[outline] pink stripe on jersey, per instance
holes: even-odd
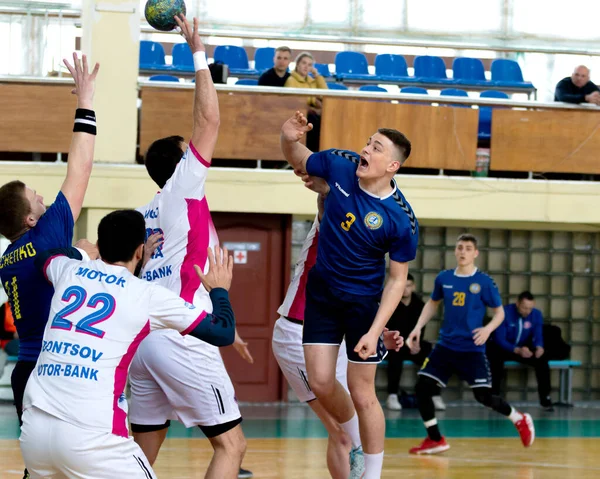
[[[148,321],[131,343],[127,351],[121,360],[115,371],[114,387],[113,394],[113,422],[112,433],[119,436],[128,438],[129,433],[127,425],[127,415],[126,411],[119,407],[119,400],[125,389],[129,368],[136,352],[143,339],[149,335],[150,331],[150,322]]]
[[[192,152],[201,164],[208,168],[212,165],[204,159],[199,153],[194,146],[190,140],[189,146]]]
[[[43,269],[43,274],[46,280],[51,284],[53,284],[52,283],[48,277],[47,273],[47,269],[50,265],[51,261],[56,258],[61,256],[65,256],[66,255],[58,254],[56,255],[54,255],[48,258],[44,264]]]
[[[303,269],[296,294],[288,313],[288,317],[302,321],[304,320],[305,300],[305,293],[308,274],[316,262],[317,256],[317,251],[319,232],[316,230],[310,247],[309,247],[306,260],[303,266]]]
[[[202,311],[202,312],[194,322],[187,328],[183,331],[179,333],[182,335],[186,335],[190,333],[192,331],[205,319],[207,315],[207,311]]]
[[[181,286],[180,297],[186,301],[193,304],[194,296],[200,286],[201,282],[194,269],[194,264],[204,269],[207,259],[207,250],[209,246],[210,232],[212,226],[212,222],[206,198],[199,199],[186,199],[189,227],[188,238],[185,256],[180,270]]]

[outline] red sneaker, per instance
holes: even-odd
[[[522,442],[525,447],[529,447],[533,444],[535,437],[535,430],[533,421],[530,414],[522,414],[522,419],[515,424],[520,436]]]
[[[427,437],[421,444],[420,446],[414,447],[409,450],[409,454],[415,454],[419,455],[424,454],[437,454],[447,451],[450,447],[443,436],[440,441],[435,441]]]

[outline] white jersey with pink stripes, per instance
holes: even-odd
[[[155,233],[162,233],[164,240],[163,245],[156,250],[142,272],[142,279],[159,284],[178,294],[185,300],[211,312],[212,306],[209,297],[194,270],[194,264],[202,266],[206,272],[207,262],[207,248],[218,244],[218,237],[210,213],[205,194],[205,182],[210,165],[199,154],[191,142],[185,154],[161,192],[157,193],[150,203],[138,209],[145,217],[147,237]]]
[[[299,258],[295,266],[294,276],[289,286],[283,303],[280,307],[277,312],[282,316],[302,321],[304,320],[305,298],[305,291],[309,271],[315,265],[317,254],[319,220],[317,216],[303,244]]]

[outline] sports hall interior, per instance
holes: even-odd
[[[582,64],[600,81],[599,1],[580,0],[576,9],[556,0],[297,0],[287,5],[266,0],[245,1],[187,0],[187,18],[198,17],[210,64],[219,59],[230,67],[227,82],[217,84],[221,122],[218,142],[205,190],[221,242],[230,246],[236,259],[231,296],[241,336],[247,341],[256,362],[250,366],[228,347],[222,352],[241,404],[248,447],[243,465],[258,478],[327,478],[325,429],[306,405],[298,402],[282,376],[271,350],[271,333],[301,246],[316,213],[316,197],[287,166],[279,146],[280,126],[297,110],[307,110],[307,90],[256,86],[259,73],[272,66],[274,49],[285,44],[296,54],[310,51],[330,88],[318,92],[323,100],[319,149],[338,148],[359,151],[378,127],[398,128],[411,140],[414,151],[395,179],[420,220],[418,257],[409,265],[419,294],[427,299],[438,271],[454,267],[454,243],[459,233],[470,232],[479,238],[478,266],[496,279],[504,304],[514,302],[521,291],[531,290],[546,322],[560,327],[564,339],[571,347],[570,357],[552,367],[552,398],[560,403],[551,414],[539,408],[534,370],[509,366],[504,391],[507,399],[533,415],[536,426],[536,444],[524,450],[511,423],[476,404],[467,385],[454,378],[442,395],[448,408],[437,415],[453,449],[438,457],[413,457],[407,451],[425,436],[417,408],[387,411],[384,478],[600,478],[600,207],[600,106],[553,101],[555,85]],[[176,32],[158,33],[144,20],[144,0],[0,0],[0,185],[19,177],[51,203],[65,175],[75,104],[68,72],[60,63],[75,50],[102,64],[96,84],[95,106],[98,123],[94,168],[74,237],[95,241],[98,222],[108,211],[145,205],[157,190],[143,167],[143,154],[153,140],[167,135],[189,136],[192,127],[193,71]],[[155,466],[157,476],[178,479],[201,477],[211,453],[203,433],[174,424]],[[23,466],[18,443],[19,427],[10,398],[10,356],[0,383],[0,479],[21,478]],[[412,395],[416,378],[415,366],[406,365],[400,388]],[[441,322],[439,314],[427,328],[426,339],[434,342]],[[378,370],[378,393],[385,402],[385,364]]]

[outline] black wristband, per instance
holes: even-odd
[[[97,134],[96,119],[95,112],[92,110],[78,108],[76,111],[73,132],[84,132],[90,134],[95,135]]]

